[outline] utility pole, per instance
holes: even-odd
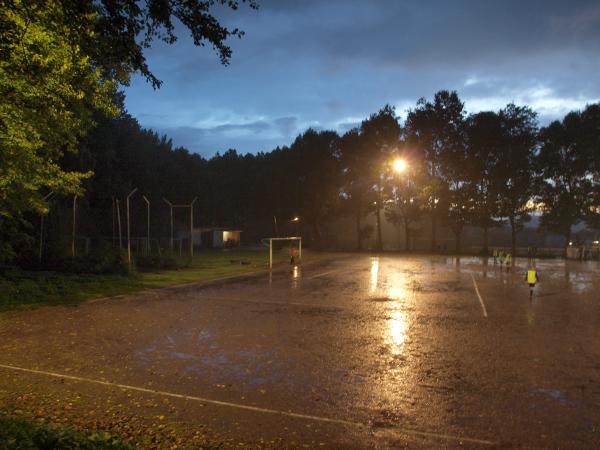
[[[126,200],[127,225],[127,241],[128,263],[130,267],[131,265],[131,256],[130,233],[130,198],[137,190],[137,188],[135,188],[127,195]]]
[[[145,195],[142,195],[143,198],[147,205],[147,249],[148,255],[149,257],[151,253],[150,248],[150,202]]]
[[[171,248],[173,251],[173,208],[190,208],[190,256],[193,257],[193,215],[194,217],[193,210],[194,204],[197,200],[197,197],[195,197],[190,204],[180,204],[182,205],[173,204],[169,201],[163,197],[163,200],[168,204],[170,208],[171,222]],[[181,241],[180,243],[180,256],[181,254]]]
[[[116,202],[117,219],[118,231],[119,248],[121,251],[123,247],[122,242],[122,229],[121,225],[120,206],[120,201],[117,197]]]

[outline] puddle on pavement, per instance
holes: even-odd
[[[548,399],[554,400],[564,406],[573,406],[576,404],[571,401],[566,397],[565,393],[559,390],[555,389],[543,389],[539,388],[534,391],[536,394],[540,394],[544,397]]]

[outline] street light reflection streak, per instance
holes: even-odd
[[[373,294],[377,291],[378,282],[379,274],[379,258],[377,257],[372,257],[371,259],[370,276],[370,293]]]
[[[409,293],[406,287],[406,280],[404,274],[400,273],[395,273],[387,280],[389,286],[387,290],[387,297],[394,301],[394,309],[389,320],[389,325],[388,329],[389,335],[389,339],[392,349],[392,354],[398,355],[402,352],[404,344],[406,340],[407,325],[406,314],[401,307]]]

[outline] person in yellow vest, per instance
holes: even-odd
[[[537,283],[540,279],[539,280],[539,275],[537,270],[535,267],[531,266],[527,271],[526,276],[526,280],[529,286],[530,294],[530,301],[532,298],[534,289]]]
[[[503,251],[501,250],[499,250],[498,253],[498,260],[500,264],[500,266],[501,272],[502,272],[505,255]]]
[[[508,272],[510,271],[512,264],[512,254],[508,252],[507,252],[505,256],[506,270]]]

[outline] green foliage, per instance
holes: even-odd
[[[100,77],[100,72],[92,66],[89,58],[80,49],[74,28],[58,2],[23,2],[15,0],[0,2],[0,27],[2,34],[0,47],[0,235],[11,234],[25,212],[32,211],[43,213],[48,209],[43,197],[43,191],[66,194],[81,194],[80,182],[92,173],[64,171],[58,162],[64,152],[75,152],[79,138],[94,124],[90,113],[94,108],[110,115],[116,111],[113,103],[115,83]],[[89,15],[78,25],[90,35],[93,15]],[[3,238],[3,246],[10,252],[12,246]]]
[[[105,245],[92,249],[89,255],[79,256],[75,258],[66,258],[57,264],[56,270],[72,273],[111,274],[127,275],[130,271],[126,258],[126,254],[117,248],[109,245]]]
[[[157,87],[161,83],[151,72],[145,61],[144,50],[157,38],[169,43],[175,42],[174,19],[180,20],[189,30],[196,45],[203,46],[207,43],[218,51],[222,63],[227,65],[232,51],[225,43],[227,38],[243,36],[242,30],[225,28],[211,13],[216,4],[236,10],[241,2],[228,0],[183,2],[168,0],[153,0],[145,2],[135,0],[71,1],[49,0],[0,0],[0,171],[0,238],[1,260],[11,260],[16,252],[9,237],[24,231],[21,225],[29,213],[45,214],[48,209],[45,193],[82,195],[82,181],[89,178],[93,172],[86,170],[67,170],[63,155],[76,152],[82,139],[94,124],[93,115],[111,117],[118,113],[117,84],[128,84],[130,73],[138,71]],[[246,0],[250,7],[258,8],[254,0]]]
[[[95,433],[87,436],[68,428],[54,428],[50,426],[0,414],[0,450],[38,450],[42,449],[65,450],[126,450],[131,448],[115,437],[104,433]]]
[[[175,257],[166,255],[167,256],[141,256],[136,258],[135,262],[137,267],[141,269],[148,269],[171,270],[176,270],[184,268],[188,265],[179,261]]]
[[[15,269],[9,270],[5,269],[0,275],[0,308],[11,308],[29,305],[34,305],[77,302],[88,298],[118,294],[140,288],[140,280],[134,276],[86,274],[80,274],[53,272],[34,272]]]

